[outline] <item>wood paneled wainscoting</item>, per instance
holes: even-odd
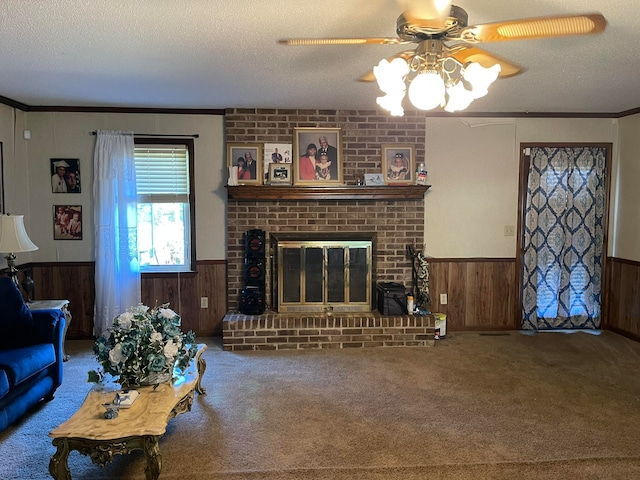
[[[429,258],[431,311],[447,314],[447,331],[478,330],[496,330],[519,329],[520,325],[516,318],[516,259],[493,258],[443,259]],[[447,304],[440,304],[440,294],[447,294]]]
[[[447,330],[455,331],[470,330],[494,330],[521,329],[521,319],[516,288],[517,271],[515,259],[437,259],[429,259],[430,273],[431,311],[447,314]],[[640,342],[640,262],[608,257],[606,264],[606,273],[603,291],[602,328],[611,330]],[[446,293],[448,302],[445,306],[439,303],[441,293]]]
[[[603,327],[612,330],[640,342],[640,262],[608,257],[607,262],[607,292],[606,309],[603,309],[605,320]]]
[[[196,263],[197,272],[176,274],[143,274],[141,283],[142,303],[151,306],[162,303],[170,303],[170,307],[181,315],[183,331],[193,330],[198,336],[208,336],[221,335],[223,318],[227,312],[227,269],[225,260],[203,260]],[[93,338],[93,316],[95,296],[95,262],[71,262],[55,263],[34,263],[20,266],[20,269],[32,268],[35,285],[34,299],[69,299],[72,319],[67,335],[68,339],[82,339]],[[201,297],[208,297],[208,309],[201,308]]]
[[[441,259],[429,258],[430,276],[431,311],[447,314],[447,330],[452,331],[475,330],[503,330],[520,328],[515,287],[517,273],[514,259]],[[182,315],[184,329],[193,329],[200,336],[222,335],[222,320],[228,311],[227,302],[226,261],[197,261],[197,273],[177,275],[143,275],[142,287],[143,303],[154,305],[156,300],[168,303]],[[20,266],[21,269],[32,267],[35,284],[35,299],[66,299],[70,301],[73,318],[67,337],[75,339],[92,338],[94,298],[94,262],[71,262],[66,263],[34,263]],[[607,262],[606,302],[603,311],[603,327],[640,341],[640,262],[614,258],[609,258]],[[203,295],[209,297],[209,309],[200,309],[200,299]],[[442,306],[439,302],[441,293],[447,293],[447,304]]]

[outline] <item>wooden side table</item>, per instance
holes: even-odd
[[[72,319],[72,316],[69,309],[69,300],[35,300],[27,304],[31,311],[47,309],[58,309],[62,311],[66,318],[66,322],[63,334],[63,361],[67,361],[70,357],[64,351],[64,344],[68,328]]]

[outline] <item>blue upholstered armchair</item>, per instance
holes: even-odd
[[[61,311],[52,309],[35,311],[31,312],[25,303],[17,286],[9,277],[0,277],[0,431],[4,430],[42,400],[51,400],[57,388],[61,385],[63,373],[63,351],[62,347],[65,317]]]

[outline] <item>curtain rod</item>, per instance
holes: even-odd
[[[135,133],[134,131],[133,135],[135,136],[142,137],[188,137],[199,138],[199,134],[155,134]],[[97,135],[97,131],[93,131],[92,130],[91,135]]]

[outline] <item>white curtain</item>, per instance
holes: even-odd
[[[94,335],[98,336],[112,326],[113,318],[141,302],[141,293],[137,241],[137,206],[133,132],[98,131],[94,157],[94,181],[93,185],[95,233],[95,292]]]

